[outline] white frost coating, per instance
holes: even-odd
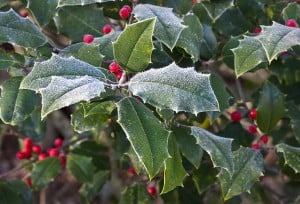
[[[88,101],[94,98],[100,96],[101,92],[105,92],[104,83],[95,78],[88,76],[83,76],[77,77],[70,79],[63,77],[53,76],[51,81],[47,87],[40,90],[42,97],[42,119],[48,114],[53,111],[82,101]]]
[[[183,20],[178,17],[172,12],[172,8],[169,8],[157,6],[149,4],[139,4],[134,8],[133,12],[132,12],[139,21],[142,20],[150,18],[157,17],[157,18],[154,31],[154,35],[157,39],[161,40],[164,44],[172,50],[175,46],[177,41],[178,40],[181,33],[186,26],[182,24]]]
[[[114,0],[59,0],[58,7],[61,7],[69,5],[69,6],[72,5],[80,5],[82,6],[95,3],[100,3],[112,1],[116,1]]]
[[[106,79],[105,75],[97,68],[89,64],[77,59],[73,57],[64,58],[57,55],[53,55],[49,60],[44,61],[40,63],[35,63],[32,71],[25,77],[20,86],[21,89],[28,89],[40,92],[40,89],[47,87],[51,82],[53,77],[60,77],[69,78],[80,77],[88,75],[88,76],[97,78],[101,78]]]
[[[225,138],[217,136],[201,128],[199,128],[195,126],[191,127],[191,135],[195,136],[196,142],[196,143],[200,145],[202,149],[203,149],[210,155],[211,159],[213,162],[214,167],[220,167],[224,169],[231,175],[233,174],[234,170],[234,166],[233,155],[231,151],[231,144],[233,140],[234,139]]]
[[[133,94],[142,98],[145,102],[153,105],[161,109],[171,109],[177,112],[182,111],[190,112],[196,115],[200,112],[209,111],[219,111],[219,105],[210,83],[209,74],[198,73],[191,68],[182,69],[174,63],[166,67],[159,69],[152,69],[146,72],[140,73],[133,77],[129,83],[129,89]]]

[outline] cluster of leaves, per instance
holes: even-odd
[[[279,159],[289,166],[275,166],[284,172],[286,168],[292,168],[296,174],[300,172],[300,136],[299,81],[300,29],[283,25],[289,19],[299,20],[300,6],[297,2],[288,3],[268,0],[176,1],[160,1],[159,5],[150,0],[139,2],[134,1],[88,0],[26,0],[13,2],[3,0],[0,4],[0,41],[2,45],[0,53],[0,69],[9,73],[9,78],[1,84],[0,117],[3,124],[17,126],[22,134],[32,138],[37,142],[42,141],[45,134],[45,123],[52,113],[73,105],[74,109],[70,119],[74,132],[70,138],[81,142],[70,142],[66,168],[78,181],[83,183],[80,191],[83,202],[87,203],[97,196],[106,182],[114,176],[113,171],[121,170],[132,165],[142,180],[133,179],[121,195],[120,203],[136,203],[137,199],[149,203],[158,199],[158,195],[151,197],[146,190],[146,185],[155,185],[166,203],[175,203],[193,199],[198,203],[207,198],[216,186],[221,189],[222,195],[212,199],[235,201],[243,198],[241,193],[253,191],[253,198],[267,203],[264,193],[257,184],[260,177],[269,173],[264,164],[264,156],[275,150]],[[48,158],[41,161],[32,161],[32,187],[36,190],[46,187],[61,169],[58,158]],[[238,110],[246,117],[250,107],[257,107],[257,125],[261,133],[270,135],[273,139],[259,151],[248,148],[259,139],[259,134],[253,136],[244,129],[251,121],[244,116],[243,123],[230,123],[227,111]],[[22,182],[0,180],[0,203],[31,203],[26,195],[31,192]],[[114,61],[124,70],[121,80],[117,80],[108,70],[108,65]],[[128,20],[120,19],[117,12],[125,4],[132,6],[132,14]],[[83,34],[95,35],[94,41],[89,44],[82,42]],[[103,25],[112,23],[113,31],[105,35],[101,32]],[[18,14],[26,5],[30,17],[23,18]],[[252,30],[261,25],[261,34],[253,34]],[[296,176],[287,169],[286,176]],[[290,203],[298,198],[290,196]],[[104,140],[99,139],[99,135],[106,135]],[[109,118],[110,126],[106,125]]]

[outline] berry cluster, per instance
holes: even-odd
[[[61,148],[63,144],[63,140],[61,138],[57,138],[55,139],[53,147],[48,149],[46,152],[43,152],[43,151],[42,147],[38,144],[34,144],[31,138],[25,138],[23,144],[23,148],[22,150],[17,152],[16,155],[16,156],[19,160],[30,159],[33,157],[40,161],[45,159],[48,157],[59,157],[60,161],[61,164],[64,165],[66,164],[66,160],[67,160],[66,156],[62,154],[60,154],[60,148]]]
[[[110,63],[109,67],[109,71],[116,76],[117,79],[120,80],[122,76],[123,72],[120,66],[117,62],[113,62],[111,63]]]
[[[131,15],[131,11],[132,11],[131,7],[127,5],[124,5],[119,11],[119,15],[122,19],[126,19]]]
[[[262,135],[259,139],[257,143],[253,144],[252,144],[251,148],[256,150],[260,150],[262,145],[268,143],[269,137],[266,135]],[[233,122],[238,122],[242,119],[242,115],[241,112],[237,111],[235,111],[230,114],[231,120]],[[250,118],[255,122],[257,115],[256,109],[251,109],[248,114],[249,119]],[[254,124],[250,124],[252,125],[248,126],[248,132],[252,134],[257,134],[257,126]]]

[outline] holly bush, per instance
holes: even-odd
[[[45,195],[49,203],[54,203],[53,192],[57,183],[71,184],[76,190],[74,196],[82,203],[247,203],[300,203],[300,169],[300,46],[300,6],[299,1],[249,0],[163,0],[159,1],[149,0],[116,1],[112,0],[1,0],[0,5],[0,54],[1,88],[0,107],[1,135],[17,138],[20,148],[14,160],[15,165],[0,175],[0,203],[34,203],[47,188],[51,192]]]

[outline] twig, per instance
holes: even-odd
[[[4,173],[0,175],[0,178],[3,178],[22,169],[31,164],[36,161],[34,160],[32,160],[28,162],[18,166],[11,170],[8,170],[10,171]]]

